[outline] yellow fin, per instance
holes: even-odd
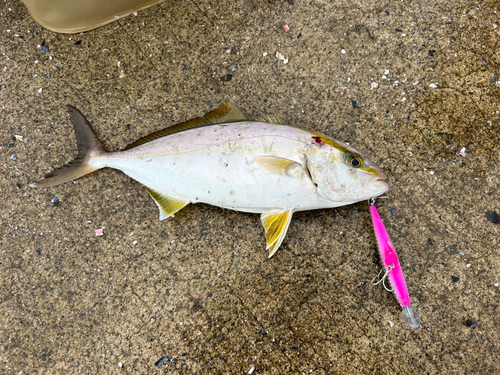
[[[297,166],[301,167],[301,164],[292,160],[275,156],[264,155],[262,156],[255,156],[254,159],[256,163],[270,172],[274,174],[286,176],[286,175],[290,175],[292,169]]]
[[[173,215],[184,207],[190,203],[176,199],[171,198],[164,196],[149,188],[144,186],[155,202],[159,208],[160,214],[160,220],[163,220]]]
[[[281,119],[275,114],[263,114],[257,118],[257,121],[274,124],[277,124],[282,125],[283,123]]]
[[[223,103],[217,108],[209,112],[203,117],[195,118],[187,121],[150,134],[137,140],[123,149],[123,151],[128,150],[162,137],[180,132],[191,129],[217,124],[245,121],[246,119],[242,112],[240,110],[228,96]]]
[[[267,246],[266,249],[269,249],[269,258],[273,256],[280,246],[285,236],[290,223],[292,217],[293,211],[292,209],[287,209],[283,210],[274,210],[262,213],[261,217],[261,221],[263,225],[265,230]]]

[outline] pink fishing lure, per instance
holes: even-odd
[[[403,272],[401,267],[395,250],[391,240],[382,221],[374,204],[371,204],[370,207],[375,233],[377,240],[379,252],[385,271],[385,275],[379,282],[384,280],[387,276],[389,280],[395,295],[402,308],[402,313],[403,319],[407,324],[413,328],[418,328],[420,325],[420,320],[417,314],[412,308],[410,299]]]

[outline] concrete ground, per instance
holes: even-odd
[[[22,2],[7,0],[0,3],[0,255],[0,374],[157,374],[161,373],[186,374],[491,374],[500,373],[500,227],[498,223],[500,171],[500,4],[494,1],[233,0],[169,1],[84,34],[64,35],[47,31],[32,20]],[[233,212],[206,205],[190,205],[172,219],[160,222],[156,206],[141,186],[116,170],[103,170],[71,183],[47,189],[31,189],[28,184],[73,158],[77,143],[64,105],[71,103],[87,115],[108,149],[119,150],[137,138],[180,121],[199,116],[216,107],[228,94],[250,119],[264,113],[276,113],[284,122],[322,132],[352,145],[378,162],[390,178],[389,200],[378,201],[378,209],[398,251],[414,307],[422,319],[422,328],[414,330],[403,324],[399,305],[391,293],[369,283],[381,268],[367,203],[295,215],[282,248],[268,261],[259,215]],[[288,62],[275,58],[278,51]],[[94,233],[103,227],[103,237]]]

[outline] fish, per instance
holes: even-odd
[[[108,152],[89,122],[81,112],[71,105],[67,106],[77,141],[78,153],[73,161],[56,169],[30,186],[36,188],[43,188],[57,185],[82,177],[102,168],[113,168],[121,171],[145,187],[159,209],[161,220],[169,218],[189,204],[202,203],[238,211],[260,214],[265,233],[268,258],[272,257],[281,245],[286,234],[294,212],[338,207],[354,203],[386,192],[389,187],[386,174],[367,157],[347,144],[311,130],[284,124],[275,115],[265,115],[254,121],[248,120],[228,96],[219,107],[200,117],[168,127],[139,139],[118,152]]]
[[[411,327],[416,329],[420,327],[420,319],[418,315],[411,306],[411,301],[402,269],[396,252],[391,240],[374,204],[374,199],[370,203],[370,209],[380,257],[386,274],[380,280],[374,284],[373,279],[371,283],[375,285],[384,281],[387,276],[393,289],[392,290],[402,309],[403,320]]]

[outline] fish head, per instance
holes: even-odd
[[[390,188],[386,181],[387,177],[381,169],[367,157],[347,144],[319,135],[312,137],[313,141],[307,148],[307,167],[312,180],[316,185],[319,194],[332,201],[347,204],[353,203],[383,194]]]

